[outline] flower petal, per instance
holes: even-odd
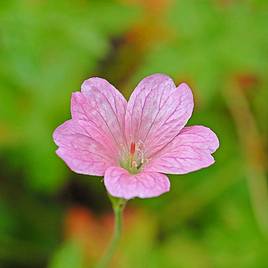
[[[83,121],[89,123],[93,126],[95,126],[95,130],[99,132],[99,137],[106,142],[108,146],[112,147],[114,151],[118,153],[120,148],[126,144],[124,129],[126,125],[124,121],[127,102],[120,92],[113,87],[110,83],[103,79],[99,78],[91,78],[82,83],[81,93],[79,92],[73,93],[72,98],[71,106],[72,118],[79,121]]]
[[[106,170],[104,179],[104,183],[108,192],[113,196],[122,198],[126,199],[130,199],[135,197],[146,198],[155,197],[160,195],[170,190],[170,183],[168,178],[166,175],[155,172],[143,172],[136,174],[129,174],[128,171],[120,167],[111,167]]]
[[[110,166],[115,164],[117,162],[112,157],[108,147],[105,147],[104,145],[94,138],[94,128],[89,132],[90,125],[87,126],[87,129],[80,125],[77,121],[73,120],[69,120],[61,125],[54,131],[53,136],[55,142],[59,147],[56,152],[74,172],[82,174],[103,176],[106,169]]]
[[[207,167],[214,163],[214,158],[210,155],[216,151],[219,146],[219,141],[216,135],[213,131],[206,127],[202,126],[192,126],[183,128],[179,135],[174,138],[171,142],[152,159],[146,168],[146,170],[151,171],[167,173],[172,174],[183,174],[187,173],[203,168]]]
[[[142,142],[146,150],[147,157],[150,158],[153,154],[161,149],[177,135],[184,126],[192,114],[193,106],[193,97],[190,88],[184,83],[177,88],[171,78],[162,74],[156,74],[145,78],[138,85],[131,96],[127,106],[126,117],[126,136],[128,140],[128,146],[132,142]]]

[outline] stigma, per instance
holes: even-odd
[[[136,154],[135,153],[136,144],[132,142],[130,148],[130,154],[132,155]]]

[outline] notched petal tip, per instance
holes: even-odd
[[[182,97],[184,101],[188,103],[188,105],[187,109],[192,111],[190,112],[192,113],[194,106],[194,99],[193,92],[189,85],[186,83],[184,82],[182,83],[177,86],[177,90],[182,91]]]
[[[150,75],[149,75],[142,79],[141,81],[143,81],[148,79],[153,80],[162,80],[160,81],[166,80],[170,80],[174,81],[173,80],[171,77],[164,73],[155,73]]]
[[[185,82],[181,82],[177,87],[178,88],[186,88],[191,89],[189,85]]]
[[[135,138],[135,142],[142,141],[145,147],[149,158],[172,140],[180,131],[185,125],[189,119],[192,113],[194,104],[191,89],[185,84],[181,84],[178,89],[171,78],[163,74],[154,74],[143,79],[138,85],[132,94],[128,103],[127,107],[125,123],[126,135],[129,145]]]
[[[98,77],[91,77],[85,80],[84,81],[81,86],[81,92],[87,91],[88,90],[90,86],[96,86],[98,87],[102,85],[102,84],[106,84],[107,85],[112,86],[106,79]]]
[[[53,139],[56,145],[59,146],[61,145],[61,140],[62,134],[60,134],[66,130],[71,122],[71,120],[68,120],[66,121],[60,125],[53,131],[52,136]]]
[[[213,153],[219,148],[220,144],[220,142],[218,136],[209,128],[207,128],[210,133],[210,144],[209,149],[211,153]]]
[[[220,143],[218,137],[215,132],[208,127],[201,125],[194,125],[196,126],[191,126],[183,128],[180,134],[183,135],[187,135],[187,134],[191,135],[195,135],[199,142],[203,141],[203,143],[208,150],[209,150],[211,154],[215,152],[219,147]]]

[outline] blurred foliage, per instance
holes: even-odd
[[[85,78],[96,69],[98,62],[107,52],[109,48],[109,39],[125,30],[135,14],[133,10],[112,2],[103,2],[97,1],[93,2],[57,1],[22,1],[18,0],[7,3],[1,3],[0,20],[1,46],[0,50],[1,64],[0,74],[2,83],[1,82],[0,98],[5,100],[0,107],[2,133],[0,141],[1,147],[6,145],[16,147],[11,157],[13,161],[17,161],[25,173],[28,182],[32,187],[50,191],[60,186],[65,178],[64,168],[54,156],[54,146],[51,142],[51,134],[56,122],[68,117],[69,99],[71,92],[78,89],[81,80]]]
[[[124,234],[120,248],[113,261],[112,267],[138,267],[227,268],[231,267],[252,268],[268,267],[267,253],[268,241],[267,151],[268,133],[268,2],[264,0],[207,0],[203,1],[185,0],[83,0],[75,1],[57,0],[11,0],[0,3],[0,178],[0,267],[8,268],[39,267],[59,268],[78,267],[93,267],[105,248],[111,234],[112,226],[109,203],[100,178],[90,178],[72,173],[54,153],[56,147],[51,136],[55,127],[70,117],[69,108],[71,92],[78,90],[82,81],[91,76],[101,76],[109,80],[128,97],[139,80],[151,73],[159,72],[171,75],[178,84],[184,80],[192,86],[195,97],[195,113],[188,124],[203,124],[213,128],[220,138],[221,146],[215,155],[216,164],[207,169],[182,176],[171,176],[172,191],[156,199],[130,201],[125,217]]]

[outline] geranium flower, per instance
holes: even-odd
[[[194,104],[191,90],[187,84],[183,83],[176,87],[171,78],[162,74],[154,74],[143,79],[138,85],[127,102],[120,92],[104,79],[98,78],[91,78],[82,83],[81,92],[72,93],[71,106],[71,112],[72,118],[58,127],[53,134],[54,140],[59,147],[56,152],[75,173],[90,175],[104,176],[104,183],[108,192],[113,196],[128,199],[136,197],[145,198],[158,196],[170,190],[170,183],[168,177],[162,173],[175,174],[183,174],[207,167],[214,163],[214,159],[211,154],[219,147],[218,137],[208,128],[203,126],[185,126],[192,113]]]

